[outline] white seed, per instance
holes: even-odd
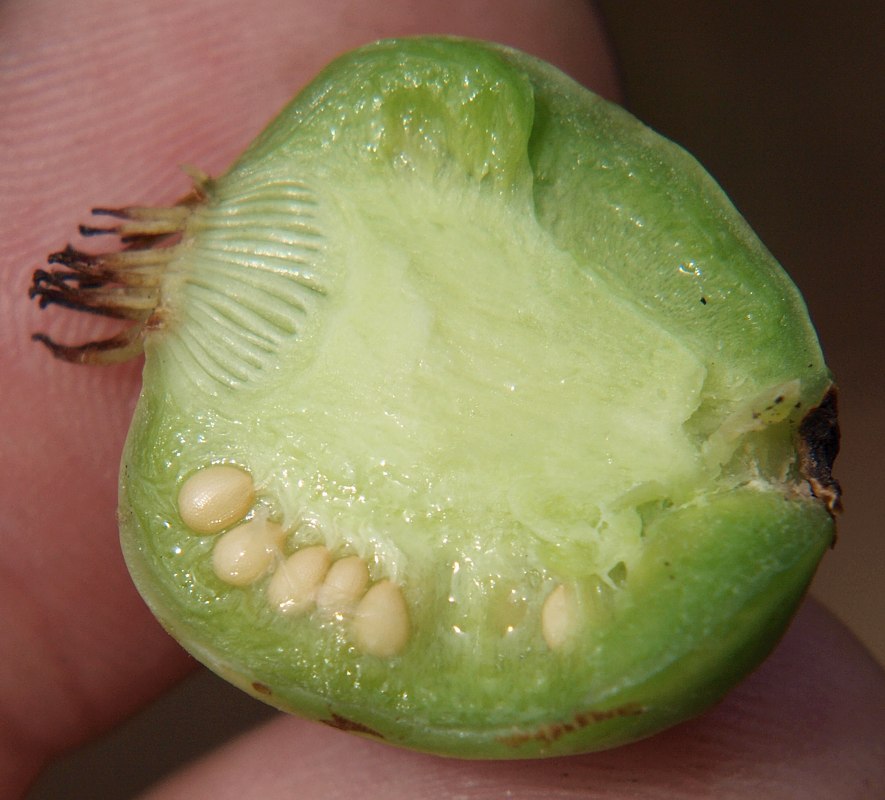
[[[189,477],[182,486],[178,498],[179,512],[185,524],[194,531],[201,534],[216,533],[243,519],[249,511],[255,496],[254,484],[250,475],[241,468],[230,465],[213,465],[200,470]]]
[[[263,576],[271,567],[279,556],[285,535],[280,525],[263,517],[256,517],[236,527],[222,535],[213,548],[212,559],[214,571],[219,578],[227,583],[238,586],[249,585]]]
[[[401,651],[408,641],[410,630],[408,610],[401,589],[389,580],[382,580],[371,587],[359,603],[354,614],[353,631],[357,646],[365,653],[381,657],[392,657]]]
[[[577,631],[579,620],[579,612],[577,600],[573,591],[561,583],[549,594],[544,603],[541,612],[541,626],[542,634],[548,646],[553,650],[559,649],[569,641]]]
[[[318,591],[316,599],[317,606],[325,611],[334,612],[346,611],[354,605],[365,593],[369,582],[369,572],[365,561],[357,556],[349,556],[336,561],[331,567],[322,585]]]
[[[268,600],[275,609],[287,615],[297,615],[305,613],[313,607],[317,592],[327,574],[331,561],[331,556],[326,546],[318,545],[303,548],[294,553],[277,569],[268,586],[267,593]]]

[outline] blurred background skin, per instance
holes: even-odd
[[[880,108],[885,81],[878,32],[885,22],[882,4],[871,2],[839,7],[821,3],[774,3],[751,0],[733,4],[680,0],[661,5],[629,0],[599,1],[616,54],[627,106],[651,126],[685,146],[712,172],[803,292],[841,390],[843,445],[836,472],[846,491],[838,545],[825,558],[811,591],[850,626],[881,663],[885,664],[885,603],[882,596],[885,561],[879,459],[885,448],[885,416],[881,413],[885,371],[879,365],[885,353],[883,317],[882,229],[883,127]],[[268,716],[271,712],[202,671],[109,737],[68,757],[48,772],[28,797],[32,800],[63,797],[125,797],[157,776],[157,770],[174,766]],[[150,744],[150,777],[145,777],[137,756]],[[174,747],[164,754],[162,731],[177,730]]]

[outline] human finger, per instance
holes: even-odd
[[[590,755],[531,761],[458,761],[404,751],[312,723],[282,716],[243,736],[152,789],[144,800],[185,800],[194,796],[224,800],[250,797],[331,800],[351,798],[356,786],[366,798],[417,800],[446,797],[480,800],[505,797],[515,800],[590,798],[594,800],[686,800],[715,797],[719,800],[799,800],[861,800],[885,795],[885,673],[849,632],[822,607],[809,600],[772,658],[714,709],[699,718],[636,744]]]

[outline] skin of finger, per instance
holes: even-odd
[[[419,800],[444,797],[462,800],[590,798],[597,800],[655,800],[696,798],[790,800],[868,800],[885,796],[885,678],[876,662],[827,611],[809,601],[774,655],[716,708],[700,718],[636,744],[597,754],[535,761],[493,762],[463,762],[407,752],[316,724],[281,717],[240,738],[152,790],[144,800],[184,800],[198,796],[224,800],[246,797],[350,800],[356,786],[368,798]]]
[[[150,617],[130,584],[116,541],[115,511],[118,458],[139,389],[140,363],[89,369],[55,362],[29,335],[40,329],[65,342],[87,341],[112,331],[105,320],[58,311],[41,314],[26,296],[31,272],[68,241],[87,247],[73,235],[91,207],[170,203],[189,189],[177,166],[188,162],[217,175],[301,85],[338,52],[379,37],[434,32],[495,39],[544,56],[603,94],[616,95],[616,81],[598,24],[584,0],[538,3],[531,0],[389,0],[382,5],[343,0],[321,3],[286,0],[241,2],[150,0],[131,5],[102,0],[74,3],[14,0],[0,6],[0,140],[0,215],[5,227],[0,290],[0,371],[6,388],[0,394],[0,455],[5,465],[1,487],[6,510],[0,523],[0,613],[5,629],[0,645],[0,783],[14,797],[46,757],[106,729],[183,675],[193,665]]]

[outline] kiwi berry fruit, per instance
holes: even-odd
[[[193,172],[194,190],[171,208],[97,209],[111,224],[80,229],[83,235],[117,234],[125,244],[120,251],[92,254],[68,246],[36,273],[31,291],[40,301],[123,318],[132,323],[110,340],[70,346],[37,335],[57,356],[82,363],[109,363],[145,352],[143,387],[121,463],[119,516],[123,550],[134,581],[160,622],[199,660],[252,695],[285,710],[395,744],[452,756],[510,758],[594,751],[649,735],[709,708],[767,655],[787,625],[833,535],[840,490],[830,470],[838,445],[834,388],[805,307],[795,287],[711,178],[684,151],[543,62],[499,45],[457,39],[416,38],[375,43],[338,58],[293,100],[221,178]]]

